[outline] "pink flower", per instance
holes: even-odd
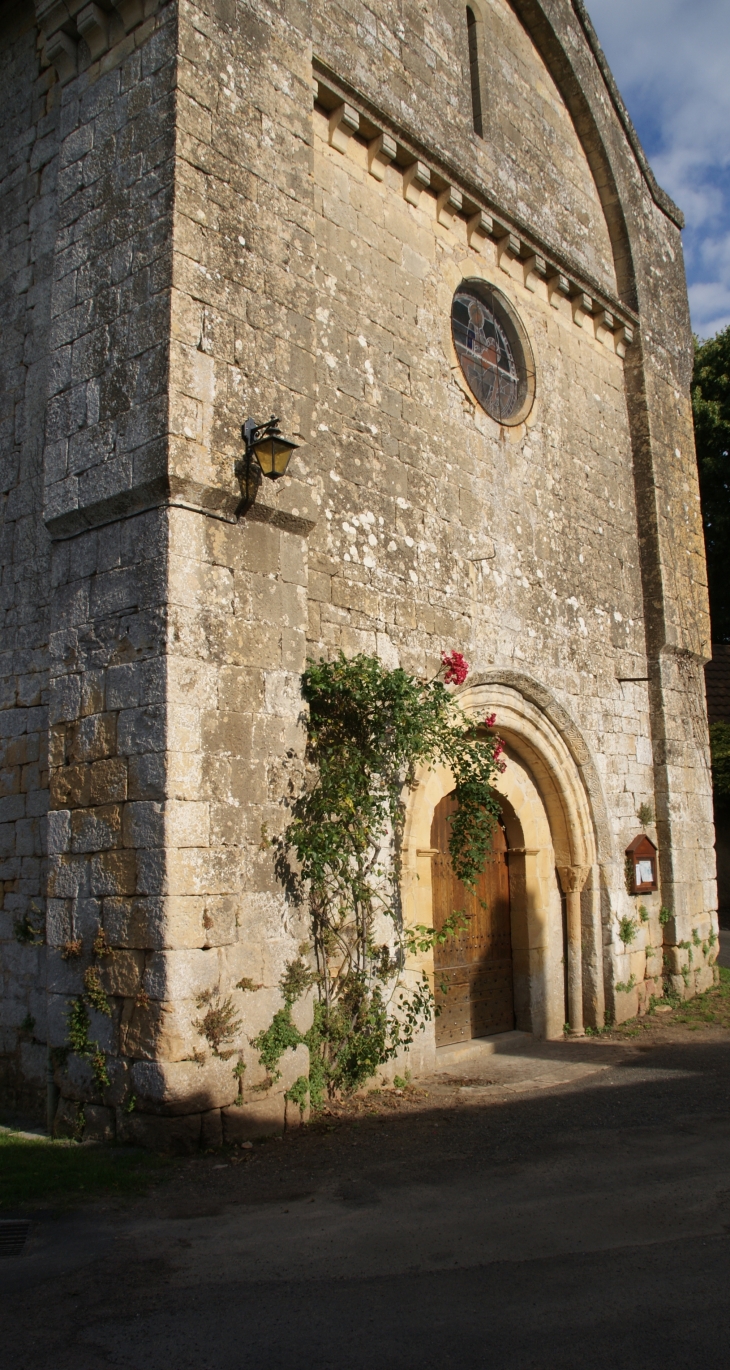
[[[496,713],[492,713],[487,715],[484,721],[484,725],[488,727],[494,726],[496,719]]]
[[[442,664],[446,669],[444,680],[445,684],[462,684],[466,678],[469,670],[469,666],[462,654],[456,651],[449,653],[442,653]]]
[[[494,750],[493,757],[496,762],[504,750],[504,743],[502,739],[499,739],[496,746]]]

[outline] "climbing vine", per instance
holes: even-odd
[[[477,724],[466,716],[447,686],[464,682],[469,668],[460,653],[445,654],[437,677],[426,682],[400,669],[387,669],[377,658],[365,655],[310,663],[301,683],[309,709],[307,750],[308,784],[293,808],[291,820],[278,844],[277,869],[292,898],[307,908],[310,935],[281,978],[284,1005],[253,1042],[270,1081],[279,1078],[283,1052],[304,1043],[309,1049],[309,1075],[298,1079],[287,1095],[303,1107],[308,1092],[315,1107],[329,1094],[352,1091],[411,1041],[433,1014],[434,1000],[426,972],[413,986],[403,978],[406,957],[450,936],[464,915],[456,909],[439,932],[425,926],[405,927],[401,905],[402,843],[408,792],[414,788],[418,765],[446,764],[453,773],[458,806],[451,822],[450,851],[455,874],[465,885],[473,887],[489,856],[493,831],[500,809],[493,785],[504,745],[493,732],[494,714]],[[307,1032],[299,1032],[292,1013],[295,1004],[310,988],[314,993],[313,1023]]]

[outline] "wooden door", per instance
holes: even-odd
[[[514,1011],[508,868],[504,831],[498,823],[494,833],[492,858],[487,863],[474,891],[468,891],[454,875],[449,852],[450,824],[447,820],[457,807],[454,795],[450,794],[441,801],[435,810],[431,832],[433,911],[434,927],[439,930],[452,911],[463,910],[469,919],[464,928],[435,947],[435,999],[439,1014],[436,1019],[436,1043],[442,1045],[514,1029]]]

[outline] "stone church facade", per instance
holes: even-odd
[[[301,674],[308,656],[364,652],[430,677],[445,651],[461,650],[472,668],[459,696],[476,720],[495,710],[508,764],[500,783],[509,864],[515,1025],[548,1038],[644,1012],[665,985],[687,997],[712,984],[716,942],[713,830],[702,670],[710,640],[690,401],[691,342],[678,210],[655,183],[580,0],[406,0],[317,4],[293,1],[17,0],[2,9],[3,562],[0,1033],[5,1097],[30,1105],[48,1097],[58,1132],[192,1147],[283,1125],[286,1087],[307,1065],[300,1047],[268,1090],[251,1040],[281,1003],[278,979],[305,932],[274,874],[271,844],[303,775]],[[492,306],[512,323],[529,395],[503,417],[480,400],[451,319],[461,291],[477,333]],[[404,865],[406,916],[431,921],[432,819],[452,780],[437,770],[423,774],[409,804]],[[241,502],[241,424],[275,414],[297,447],[285,478]],[[206,1007],[230,1001],[241,1023],[233,1058],[217,1056],[199,1025]],[[627,846],[643,834],[656,850],[656,878],[638,897],[627,882]],[[433,1065],[437,1049],[432,1024],[410,1051],[414,1070]]]

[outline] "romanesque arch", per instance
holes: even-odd
[[[591,1024],[604,1022],[602,907],[608,903],[600,894],[610,886],[611,845],[601,784],[583,738],[565,711],[541,685],[520,673],[496,671],[475,675],[458,694],[464,710],[477,721],[496,711],[498,732],[506,744],[506,768],[498,783],[509,847],[516,1025],[541,1037],[561,1037],[567,1012],[573,1030],[582,1034],[584,1015]],[[446,766],[422,771],[410,805],[404,844],[404,908],[408,922],[431,923],[431,820],[437,804],[453,787],[453,777]]]

